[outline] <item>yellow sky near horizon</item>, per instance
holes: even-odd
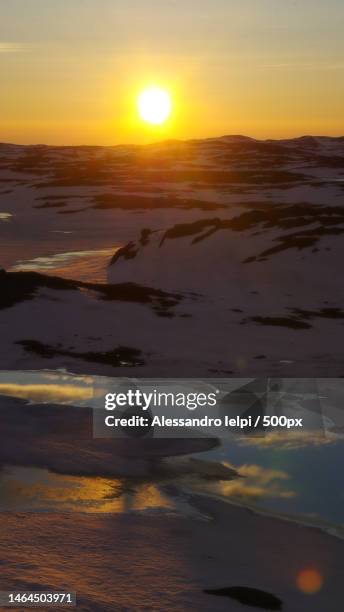
[[[199,138],[229,134],[243,134],[259,138],[291,137],[306,134],[342,135],[344,131],[344,44],[341,30],[344,14],[344,5],[338,0],[329,0],[326,4],[319,0],[245,0],[190,0],[187,4],[179,0],[117,0],[60,0],[58,4],[50,0],[13,0],[0,8],[0,67],[2,78],[0,109],[0,141],[21,143],[74,144],[96,144],[143,143],[169,138]],[[173,113],[163,126],[152,126],[144,123],[137,115],[136,100],[141,90],[154,84],[170,92],[173,103]]]

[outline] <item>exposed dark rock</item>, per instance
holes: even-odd
[[[309,329],[313,326],[307,323],[291,317],[279,317],[259,316],[255,316],[250,318],[246,320],[249,320],[258,323],[262,325],[271,326],[279,326],[297,330],[300,329]]]
[[[201,200],[178,197],[167,196],[165,195],[152,197],[152,196],[131,195],[111,194],[94,195],[94,208],[99,209],[111,209],[140,210],[138,209],[150,210],[158,208],[171,208],[194,209],[213,210],[226,207],[219,203],[213,203]]]
[[[240,586],[234,586],[232,587],[213,589],[205,589],[204,591],[206,594],[224,597],[229,597],[236,600],[245,605],[267,610],[282,610],[283,603],[282,600],[274,595],[262,590],[258,589]]]
[[[118,260],[122,258],[126,260],[134,259],[137,256],[138,252],[138,248],[135,247],[135,243],[134,242],[130,242],[125,246],[117,250],[117,251],[111,260],[110,265],[115,264]]]
[[[33,272],[7,272],[0,269],[0,310],[11,307],[18,303],[28,300],[34,299],[39,289],[44,288],[63,291],[80,290],[87,289],[94,293],[96,298],[108,301],[119,301],[150,305],[157,314],[166,313],[181,302],[183,298],[182,294],[164,292],[164,291],[131,283],[113,284],[103,284],[89,283],[40,274]]]
[[[58,356],[77,358],[88,362],[99,363],[116,367],[126,367],[130,366],[135,367],[141,366],[145,363],[142,357],[142,351],[131,347],[119,346],[112,350],[99,352],[93,351],[82,352],[74,350],[61,348],[60,345],[55,346],[44,344],[36,340],[26,339],[15,343],[21,346],[27,351],[43,358],[48,359]]]

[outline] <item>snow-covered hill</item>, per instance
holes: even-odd
[[[7,272],[0,275],[0,368],[67,367],[74,371],[150,376],[221,376],[228,375],[261,376],[343,376],[344,297],[341,280],[344,224],[344,138],[306,137],[280,141],[259,141],[241,136],[227,136],[222,138],[183,142],[172,141],[141,147],[63,147],[0,145],[0,264]]]

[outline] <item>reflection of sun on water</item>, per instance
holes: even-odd
[[[85,385],[61,384],[47,384],[43,383],[35,384],[2,383],[0,380],[0,394],[6,396],[24,399],[34,402],[42,403],[51,402],[62,404],[72,404],[76,402],[82,402],[93,398],[93,389]]]
[[[124,479],[110,479],[99,477],[86,477],[58,474],[37,468],[12,467],[4,469],[0,483],[0,497],[7,509],[14,508],[19,508],[23,510],[36,510],[42,508],[51,508],[69,512],[114,513],[121,513],[129,511],[141,511],[149,509],[172,510],[173,505],[154,483],[139,483],[132,485]]]

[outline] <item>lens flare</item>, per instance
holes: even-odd
[[[297,586],[303,593],[311,595],[316,593],[320,591],[322,587],[324,582],[323,577],[319,571],[315,569],[308,568],[300,572],[297,577]]]

